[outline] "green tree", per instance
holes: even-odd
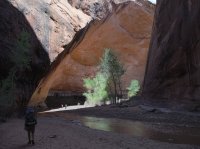
[[[83,79],[84,83],[84,86],[87,90],[87,92],[83,94],[87,99],[88,102],[94,104],[99,103],[106,100],[110,95],[112,96],[114,95],[113,99],[113,103],[116,103],[117,96],[118,94],[118,89],[122,95],[121,86],[121,77],[124,73],[125,71],[122,64],[119,61],[116,55],[109,49],[105,49],[104,53],[100,61],[100,68],[95,77],[93,78],[89,78]]]
[[[120,94],[122,94],[121,83],[121,78],[122,76],[125,72],[125,70],[122,64],[119,60],[115,53],[110,49],[105,49],[105,51],[103,57],[102,56],[100,66],[100,70],[108,79],[108,84],[109,92],[110,94],[114,94],[113,101],[113,103],[116,103],[117,97],[119,95],[118,91],[120,91]],[[114,87],[114,93],[112,93],[113,91],[112,91]]]
[[[128,89],[128,96],[129,98],[134,96],[138,93],[140,89],[140,85],[138,80],[132,80],[130,86],[126,89]]]
[[[83,94],[87,99],[87,102],[90,104],[94,105],[99,104],[106,99],[108,95],[107,92],[106,87],[107,89],[107,78],[101,73],[97,73],[97,75],[93,78],[92,79],[90,78],[83,79],[84,82],[84,86],[87,90],[87,92]]]

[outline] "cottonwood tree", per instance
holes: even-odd
[[[108,84],[109,94],[112,95],[112,94],[115,95],[111,97],[113,97],[113,103],[115,104],[117,100],[117,96],[120,94],[118,92],[119,90],[121,95],[122,94],[121,83],[121,78],[122,76],[125,72],[125,70],[122,64],[119,60],[115,53],[110,49],[105,49],[105,51],[103,57],[102,56],[100,66],[100,70],[108,79]],[[113,90],[114,88],[114,92]]]
[[[99,68],[100,68],[95,77],[91,79],[92,78],[88,78],[84,79],[84,87],[86,87],[87,91],[87,92],[83,94],[87,99],[89,101],[104,101],[107,99],[108,95],[110,95],[112,99],[112,103],[114,103],[115,104],[117,100],[117,96],[119,95],[118,91],[120,91],[120,94],[122,94],[121,87],[121,77],[125,72],[125,70],[123,66],[120,62],[118,58],[111,49],[106,49],[105,48],[104,53],[100,61]]]

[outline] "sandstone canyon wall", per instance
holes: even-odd
[[[13,0],[9,0],[12,4],[14,6],[20,11],[22,12],[30,24],[35,33],[45,50],[48,52],[50,60],[52,61],[56,58],[58,54],[64,50],[63,46],[67,44],[72,40],[75,33],[86,25],[91,19],[91,17],[87,15],[80,10],[73,7],[69,4],[67,0]]]
[[[130,1],[134,1],[139,4],[141,4],[148,0],[68,0],[69,3],[74,7],[78,9],[80,9],[85,13],[90,16],[94,19],[100,19],[104,18],[107,14],[107,13],[112,11],[113,7],[113,4],[117,4],[124,3]],[[143,6],[143,7],[147,7],[148,10],[150,6],[153,10],[154,9],[154,5],[153,5],[149,2],[144,5]]]
[[[199,102],[200,96],[200,49],[200,6],[200,1],[194,0],[158,0],[155,14],[155,18],[153,28],[153,32],[150,46],[147,66],[143,91],[143,95],[148,99],[150,98],[157,99],[170,99],[171,101],[176,100],[180,101],[182,100],[191,101],[195,101]]]
[[[94,76],[95,72],[96,72],[98,63],[101,56],[103,54],[104,48],[110,48],[114,50],[118,54],[120,59],[124,64],[126,69],[126,73],[123,78],[123,88],[125,89],[129,84],[132,79],[139,79],[142,83],[146,62],[147,53],[150,39],[154,10],[154,6],[149,3],[145,1],[141,1],[141,3],[137,2],[128,2],[117,5],[114,5],[112,12],[104,19],[100,21],[93,21],[83,29],[77,33],[71,43],[66,46],[64,51],[60,54],[52,65],[50,72],[46,76],[40,83],[37,89],[32,96],[30,104],[37,104],[44,101],[46,99],[47,95],[50,90],[73,91],[78,91],[82,92],[84,90],[82,78],[90,76]]]
[[[58,54],[64,50],[64,46],[68,44],[73,38],[76,32],[84,27],[93,19],[101,19],[105,17],[108,13],[108,12],[112,11],[112,3],[119,3],[127,1],[127,0],[87,0],[47,0],[7,0],[20,11],[22,12],[30,24],[35,33],[45,50],[48,52],[51,62],[54,61]]]
[[[13,51],[17,51],[20,50],[17,46],[17,42],[22,31],[25,31],[29,33],[30,37],[29,42],[30,46],[29,53],[31,56],[31,71],[20,72],[20,70],[18,70],[17,83],[17,91],[19,94],[19,98],[23,97],[24,98],[29,99],[33,91],[36,87],[44,73],[49,67],[50,63],[49,59],[48,54],[42,46],[40,42],[34,32],[29,23],[23,14],[11,4],[6,0],[1,0],[0,3],[0,21],[1,19],[0,28],[0,82],[5,79],[8,75],[10,70],[13,65],[13,62],[11,58],[10,60],[10,56]],[[0,95],[0,100],[2,96],[3,95]]]

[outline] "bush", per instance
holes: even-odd
[[[87,99],[87,102],[90,104],[94,105],[99,104],[106,99],[108,95],[106,90],[107,86],[107,78],[102,73],[98,73],[95,77],[91,79],[89,78],[83,79],[84,83],[84,86],[87,90],[87,92],[83,94]]]
[[[130,86],[126,89],[128,89],[128,96],[129,98],[135,96],[138,92],[140,89],[140,85],[138,80],[132,80]]]

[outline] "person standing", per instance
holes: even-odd
[[[36,112],[34,108],[33,107],[29,107],[26,109],[25,118],[25,130],[27,131],[28,135],[28,144],[32,144],[33,145],[35,144],[34,139],[35,126],[37,123],[36,116]]]

